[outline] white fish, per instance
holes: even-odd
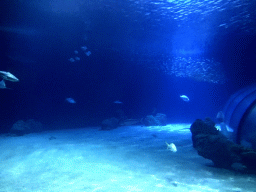
[[[11,81],[13,82],[17,82],[20,80],[12,74],[10,72],[0,71],[0,76],[5,80]]]
[[[185,95],[180,95],[180,97],[183,101],[188,102],[189,100],[189,98]]]
[[[167,150],[169,150],[173,152],[177,152],[177,149],[174,143],[167,144],[169,143],[165,142],[167,146]]]
[[[72,98],[66,98],[66,101],[70,103],[75,104],[77,102]]]
[[[228,126],[223,122],[222,122],[219,124],[221,133],[228,138],[231,138],[233,135],[234,130]]]
[[[117,100],[112,103],[118,104],[122,104],[124,103],[118,100]]]

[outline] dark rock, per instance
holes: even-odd
[[[191,133],[196,135],[201,134],[218,135],[219,135],[219,131],[216,129],[215,124],[211,123],[208,118],[206,121],[206,122],[200,119],[198,119],[191,125],[190,129]]]
[[[30,129],[26,123],[22,120],[20,120],[15,123],[13,125],[10,131],[12,135],[13,134],[19,136],[21,136],[27,133],[29,133],[29,129]]]
[[[236,163],[241,162],[241,159],[239,155],[239,146],[226,139],[224,136],[220,135],[215,135],[199,134],[194,137],[193,147],[197,150],[197,151],[199,155],[204,157],[205,158],[212,160],[217,167],[230,168],[232,164],[238,162]]]
[[[32,119],[27,120],[26,122],[22,120],[20,120],[13,124],[12,129],[11,127],[10,133],[18,136],[21,136],[25,134],[39,132],[43,131],[43,125],[39,122],[36,121]]]
[[[256,170],[256,151],[255,151],[251,149],[246,149],[248,150],[243,150],[243,152],[241,154],[243,164],[245,164],[246,165],[248,169],[255,170]]]
[[[149,115],[145,117],[143,121],[144,125],[147,126],[157,126],[158,124],[156,120],[153,115]]]
[[[256,171],[256,164],[255,166],[256,158],[256,153],[253,149],[248,149],[231,141],[227,138],[219,131],[216,128],[214,123],[208,117],[205,121],[198,119],[191,125],[190,130],[192,134],[192,138],[193,146],[197,151],[199,155],[205,158],[212,160],[215,166],[229,169],[233,169],[239,171]]]
[[[107,119],[102,121],[101,126],[101,130],[110,130],[115,129],[117,128],[119,124],[119,120],[118,119],[113,117],[114,118]]]
[[[146,116],[143,121],[144,125],[147,126],[165,126],[167,123],[167,119],[165,114],[157,113],[156,116],[150,115]]]
[[[166,115],[161,113],[157,113],[155,117],[155,118],[157,121],[159,125],[164,126],[167,124],[167,119]]]

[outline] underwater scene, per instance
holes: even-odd
[[[256,192],[256,11],[256,1],[252,0],[32,0],[0,1],[0,60],[0,192],[159,192]]]

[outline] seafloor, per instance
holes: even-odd
[[[210,161],[198,156],[196,151],[192,148],[191,134],[189,130],[190,124],[173,124],[163,127],[157,127],[127,126],[108,131],[100,131],[99,127],[54,131],[26,135],[21,137],[14,137],[0,136],[0,143],[1,148],[0,157],[0,192],[45,192],[128,192],[133,191],[158,192],[206,192],[211,191],[218,192],[253,192],[256,188],[256,175],[247,175],[213,167]],[[175,153],[168,150],[165,142],[175,144],[178,151]]]

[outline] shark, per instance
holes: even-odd
[[[11,88],[7,88],[4,80],[3,80],[1,81],[0,82],[0,89],[9,89]]]
[[[19,79],[9,72],[1,71],[0,72],[0,77],[4,78],[2,79],[5,80],[6,80],[14,82],[18,82],[19,80]],[[2,82],[1,80],[2,84],[4,83],[5,85],[5,82],[4,81]]]
[[[11,88],[7,88],[5,82],[6,80],[14,82],[18,82],[19,80],[19,79],[9,72],[1,71],[0,72],[0,76],[2,79],[2,81],[0,81],[0,89],[9,89]]]

